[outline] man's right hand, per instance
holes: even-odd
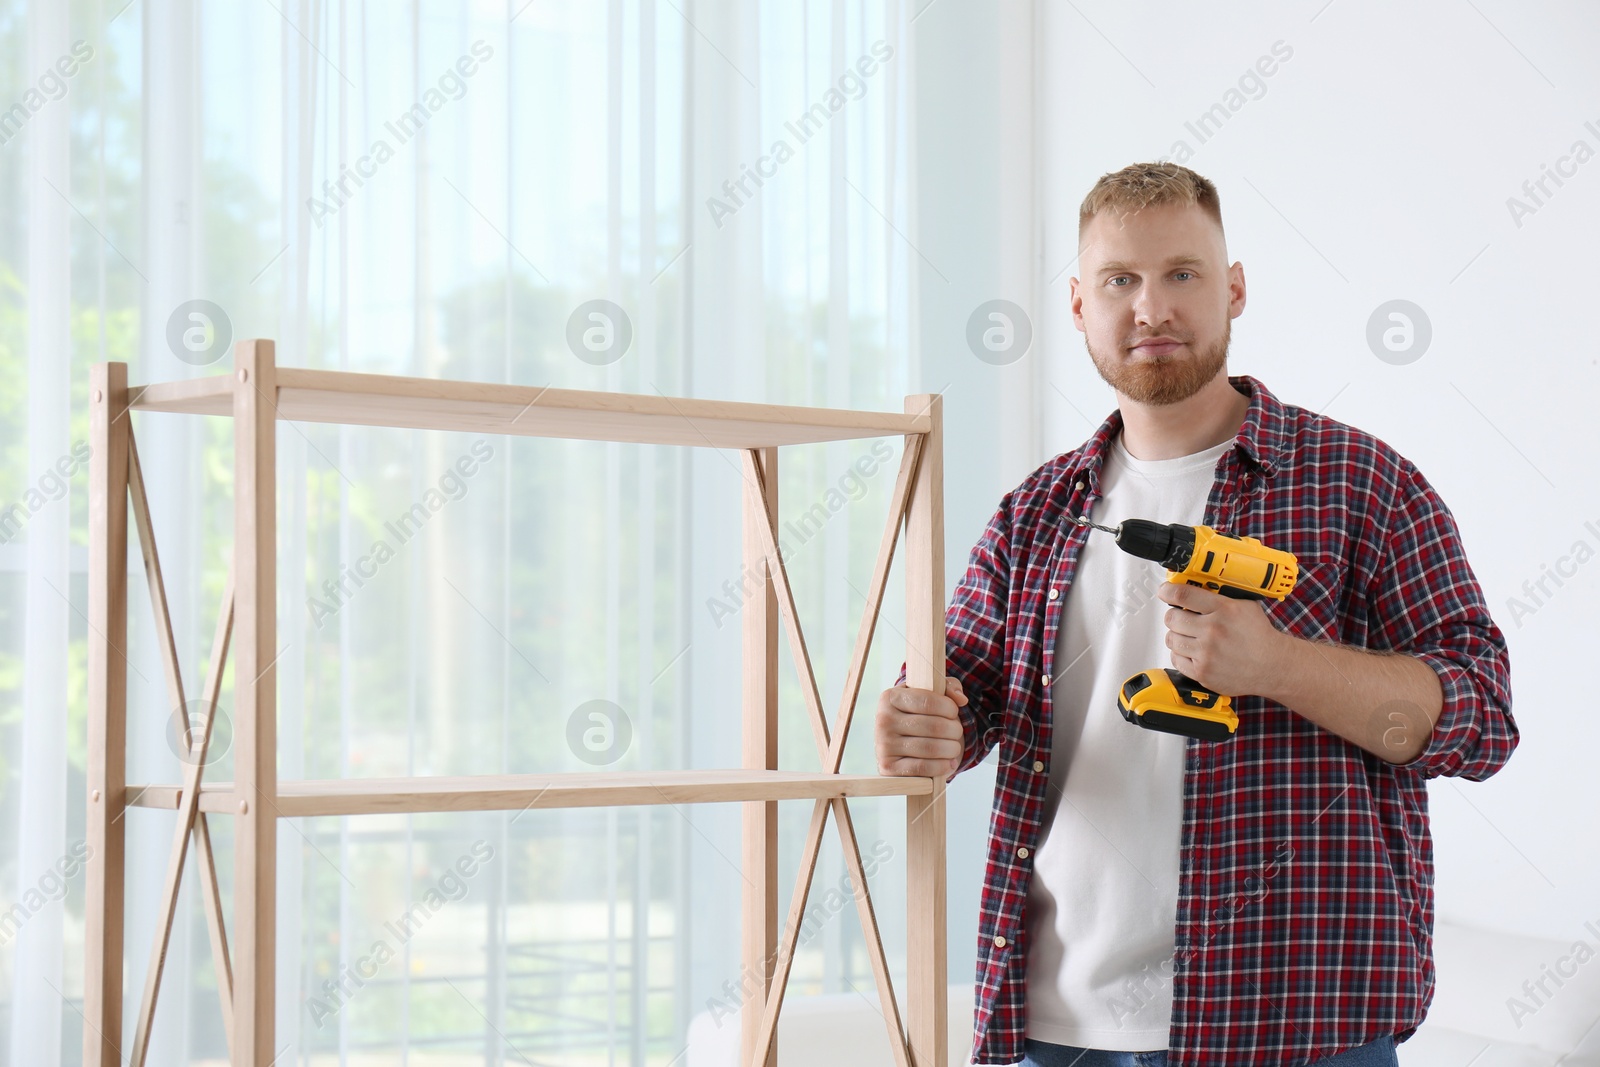
[[[968,703],[959,681],[947,675],[945,696],[930,690],[900,685],[884,690],[880,696],[875,725],[876,754],[880,774],[894,776],[944,777],[958,769],[963,752],[963,732],[957,708]]]

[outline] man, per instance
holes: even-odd
[[[1425,780],[1442,774],[1482,781],[1504,764],[1516,746],[1506,646],[1466,560],[1454,518],[1416,466],[1369,433],[1278,400],[1257,378],[1225,374],[1231,322],[1246,306],[1243,266],[1229,263],[1214,185],[1181,165],[1147,163],[1102,176],[1080,208],[1081,279],[1071,279],[1073,317],[1119,406],[1082,447],[1049,460],[1004,497],[973,553],[947,613],[947,693],[895,686],[881,694],[875,729],[880,773],[952,777],[998,748],[999,760],[978,936],[974,1064],[1278,1067],[1397,1064],[1393,1045],[1414,1033],[1433,997],[1433,874]],[[1212,527],[1297,556],[1298,586],[1285,602],[1241,601],[1180,583],[1075,521],[1081,515],[1108,526],[1132,517]],[[1233,696],[1240,723],[1233,739],[1211,743],[1138,728],[1118,714],[1114,694],[1128,676],[1169,663],[1208,688]]]

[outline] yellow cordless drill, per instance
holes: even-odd
[[[1076,524],[1114,534],[1118,546],[1128,553],[1160,563],[1169,571],[1168,582],[1205,587],[1229,598],[1283,601],[1295,587],[1298,574],[1297,558],[1287,552],[1266,547],[1257,538],[1238,538],[1221,534],[1209,527],[1131,519],[1112,527],[1095,524],[1080,515]],[[1211,691],[1172,667],[1140,672],[1126,680],[1119,691],[1118,707],[1125,720],[1148,729],[1208,740],[1230,740],[1239,724],[1229,696]]]

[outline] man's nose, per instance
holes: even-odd
[[[1172,302],[1154,287],[1146,285],[1134,297],[1132,308],[1136,326],[1145,329],[1155,328],[1163,326],[1171,320]]]

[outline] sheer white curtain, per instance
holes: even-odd
[[[932,388],[914,358],[918,267],[909,178],[910,14],[897,3],[614,0],[609,3],[285,2],[232,6],[145,0],[14,0],[0,7],[0,109],[0,185],[0,447],[4,448],[0,598],[0,1046],[10,1064],[78,1063],[82,1041],[85,571],[85,382],[93,361],[127,360],[133,383],[228,372],[231,354],[185,346],[186,329],[209,320],[212,338],[274,337],[281,365],[899,411],[904,393]],[[280,423],[280,777],[297,778],[737,765],[739,757],[739,477],[737,453]],[[278,1038],[286,1063],[672,1062],[696,1013],[725,1014],[738,979],[738,805],[297,821],[280,825]],[[801,614],[824,693],[841,685],[901,446],[893,439],[784,450],[778,484]],[[231,429],[223,418],[133,415],[188,695],[199,694],[231,538]],[[149,1063],[216,1063],[227,1058],[192,862],[168,959]],[[136,565],[130,580],[130,782],[178,779],[148,599]],[[170,840],[171,813],[128,813],[127,1031],[136,1012]],[[824,916],[796,964],[793,993],[873,991],[853,911]],[[904,899],[899,806],[858,804],[857,835],[894,846],[873,885],[884,901]],[[787,765],[815,765],[792,672],[783,676]],[[863,711],[903,658],[899,634],[881,624]],[[845,768],[871,769],[870,715],[862,716]],[[217,819],[218,872],[231,901],[231,828]],[[808,812],[784,809],[784,855],[797,853]],[[879,908],[892,960],[904,951],[897,906]],[[816,884],[836,885],[844,869],[828,848]],[[232,775],[225,743],[207,778]]]

